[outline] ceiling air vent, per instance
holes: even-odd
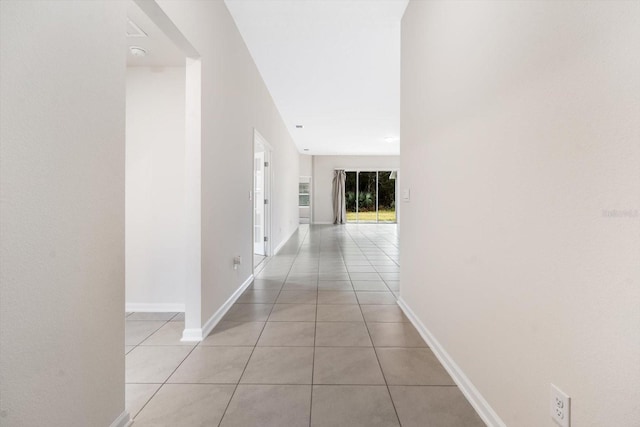
[[[148,37],[148,35],[136,24],[130,19],[129,18],[127,24],[126,29],[126,33],[127,37]]]

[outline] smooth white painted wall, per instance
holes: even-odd
[[[126,110],[126,302],[129,310],[139,310],[142,306],[147,305],[157,311],[165,309],[172,311],[185,303],[185,76],[185,67],[129,67],[127,71]]]
[[[305,154],[300,154],[299,159],[300,157],[299,164],[300,172],[300,176],[312,176],[313,158],[313,156]]]
[[[312,204],[313,214],[313,221],[320,224],[333,223],[332,190],[333,171],[337,168],[353,169],[386,170],[399,168],[400,164],[400,156],[313,156],[313,200]]]
[[[8,426],[108,426],[124,412],[124,283],[125,41],[126,3],[106,1],[68,1],[46,2],[2,1],[0,5],[0,140],[0,180],[1,184],[0,225],[0,320],[0,424]]]
[[[550,417],[549,396],[552,381],[572,397],[572,426],[638,426],[640,418],[640,263],[640,60],[640,2],[433,2],[411,1],[402,21],[402,96],[401,155],[402,187],[411,189],[411,202],[403,204],[403,221],[400,234],[402,275],[401,295],[508,426],[556,426]],[[629,210],[626,216],[610,216],[613,210]]]
[[[209,319],[252,273],[252,228],[253,202],[248,198],[253,186],[253,138],[254,128],[273,146],[272,161],[272,240],[274,249],[298,228],[297,190],[299,173],[299,154],[231,16],[223,2],[184,1],[180,2],[163,0],[158,3],[201,56],[202,94],[202,261],[201,325]],[[238,255],[242,257],[243,263],[237,270],[233,270],[233,258]]]

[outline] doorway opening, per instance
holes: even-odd
[[[397,223],[397,213],[396,209],[397,203],[397,170],[382,170],[374,171],[346,170],[345,194],[348,223]]]
[[[270,221],[271,217],[271,154],[272,148],[264,138],[256,131],[254,131],[253,170],[253,227],[254,271],[271,253],[271,225]]]

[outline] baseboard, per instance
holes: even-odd
[[[299,228],[299,224],[298,226],[296,226],[286,238],[281,241],[275,249],[272,255],[274,256],[278,254],[278,253],[282,248]]]
[[[235,292],[231,296],[205,323],[202,328],[190,329],[184,329],[181,341],[186,342],[196,342],[201,341],[208,336],[213,329],[221,320],[231,307],[254,280],[253,274],[251,274]]]
[[[125,303],[125,311],[128,312],[185,312],[185,304],[161,303]]]
[[[313,224],[316,225],[331,225],[335,224],[333,222],[319,221],[314,221]]]
[[[497,414],[476,388],[470,380],[428,329],[420,320],[402,298],[398,299],[398,304],[433,352],[437,358],[452,378],[458,387],[485,423],[490,427],[507,427]]]
[[[127,427],[132,425],[132,421],[130,418],[130,414],[126,411],[124,411],[118,418],[111,423],[110,427]]]

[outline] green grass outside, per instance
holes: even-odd
[[[396,222],[396,215],[395,210],[379,210],[378,215],[379,221],[392,222]],[[376,222],[376,212],[375,211],[371,212],[358,212],[358,220],[361,222]],[[356,222],[356,212],[347,212],[347,222]]]

